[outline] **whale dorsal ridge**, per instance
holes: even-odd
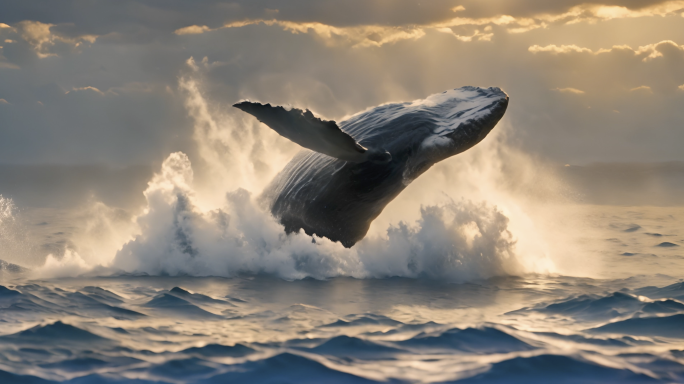
[[[361,145],[348,134],[341,130],[335,121],[329,120],[323,120],[314,116],[312,112],[308,110],[304,111],[296,108],[286,109],[281,106],[244,101],[233,105],[235,107],[254,116],[260,121],[275,131],[280,135],[306,148],[344,161],[357,162],[371,161],[376,162],[387,162],[392,159],[389,153],[373,149],[368,149]]]

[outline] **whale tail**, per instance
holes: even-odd
[[[252,115],[282,136],[306,148],[341,160],[358,163],[368,161],[376,163],[386,163],[391,160],[391,156],[388,152],[372,148],[368,149],[360,144],[348,134],[341,130],[335,121],[329,120],[323,120],[314,116],[310,110],[303,111],[295,108],[288,110],[280,106],[245,101],[232,105],[237,108]]]

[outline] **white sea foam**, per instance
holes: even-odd
[[[169,156],[145,193],[148,203],[147,212],[138,218],[141,234],[123,246],[111,265],[122,270],[169,275],[208,275],[233,276],[243,273],[269,273],[291,280],[306,277],[324,278],[343,275],[360,278],[398,276],[444,278],[457,281],[520,272],[514,253],[515,243],[507,229],[507,218],[492,207],[463,201],[423,207],[420,220],[412,225],[401,223],[388,229],[386,236],[371,236],[349,250],[324,238],[312,237],[302,233],[285,234],[282,226],[256,203],[251,192],[241,189],[227,193],[225,203],[217,209],[201,211],[195,201],[196,197],[191,185],[193,173],[189,159],[181,152]]]

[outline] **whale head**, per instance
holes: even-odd
[[[340,123],[341,128],[352,135],[364,146],[385,148],[392,156],[392,165],[403,169],[402,175],[406,182],[413,180],[436,163],[469,149],[484,139],[503,116],[507,108],[509,96],[498,87],[482,88],[468,86],[435,94],[423,99],[410,102],[385,104],[360,113]]]

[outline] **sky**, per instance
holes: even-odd
[[[462,85],[499,86],[509,94],[511,102],[505,118],[509,143],[550,163],[581,165],[598,162],[644,163],[684,160],[684,1],[634,0],[577,1],[515,0],[290,0],[200,1],[158,0],[40,0],[20,1],[0,0],[0,164],[37,165],[105,165],[115,167],[158,166],[170,152],[183,151],[192,157],[197,151],[183,78],[196,77],[212,107],[235,115],[231,105],[243,98],[310,109],[322,117],[339,120],[358,111],[386,102],[413,100]]]

